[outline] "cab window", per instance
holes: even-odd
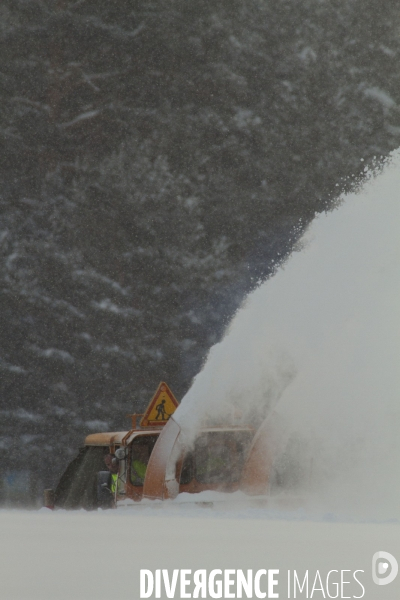
[[[193,460],[194,464],[194,475],[197,481],[204,484],[223,483],[229,483],[239,481],[244,464],[248,447],[252,437],[250,432],[209,432],[201,434],[197,439],[195,444]]]
[[[137,486],[143,486],[148,463],[151,453],[158,438],[156,435],[146,435],[144,436],[139,436],[133,440],[131,447],[130,462],[130,480],[132,485]]]

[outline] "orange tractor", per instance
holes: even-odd
[[[265,494],[269,472],[264,444],[264,437],[250,427],[232,425],[220,427],[202,427],[189,443],[181,427],[173,417],[178,403],[167,384],[162,381],[144,414],[129,415],[133,421],[130,431],[92,434],[86,437],[84,446],[62,476],[54,494],[47,490],[45,505],[65,508],[84,508],[88,509],[117,507],[121,505],[136,504],[144,499],[160,500],[171,499],[184,492],[194,494],[208,490],[232,493],[239,490],[251,495]]]

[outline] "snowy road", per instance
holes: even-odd
[[[365,589],[364,599],[399,599],[400,577],[388,586],[377,586],[371,582],[371,556],[382,549],[400,558],[400,523],[369,524],[272,518],[266,511],[243,511],[239,514],[221,515],[208,508],[191,509],[179,514],[161,508],[136,512],[112,511],[87,513],[9,511],[0,511],[1,588],[0,597],[5,600],[100,600],[112,598],[123,600],[139,598],[139,569],[208,569],[280,569],[277,591],[280,598],[287,598],[287,570],[294,570],[303,575],[308,568],[311,582],[319,569],[326,596],[325,581],[328,570],[348,570],[347,577],[355,570],[363,570],[359,577]],[[352,597],[353,589],[349,583],[343,594]],[[324,598],[322,591],[315,591],[312,598]],[[354,586],[354,594],[360,596],[363,589]],[[307,596],[298,592],[298,599]],[[181,598],[178,588],[175,598]]]

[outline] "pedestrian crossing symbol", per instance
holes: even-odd
[[[141,427],[145,427],[161,425],[165,425],[170,417],[175,411],[179,404],[169,387],[165,382],[161,382],[155,394],[149,404],[141,420],[140,425]]]

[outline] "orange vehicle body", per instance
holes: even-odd
[[[265,493],[268,485],[269,467],[262,441],[262,436],[258,436],[256,430],[251,426],[228,425],[217,427],[200,427],[190,443],[172,414],[165,413],[163,421],[155,424],[156,407],[159,412],[165,405],[157,404],[159,397],[156,393],[144,415],[130,415],[133,424],[129,431],[89,434],[85,440],[85,449],[94,448],[113,455],[117,452],[119,457],[118,479],[113,492],[113,505],[140,502],[143,498],[154,500],[172,499],[182,492],[194,494],[209,490],[231,493],[240,490],[250,495],[260,495]],[[168,387],[163,381],[157,390],[166,390],[173,397]],[[142,465],[140,474],[137,465]],[[167,403],[171,412],[172,405]]]

